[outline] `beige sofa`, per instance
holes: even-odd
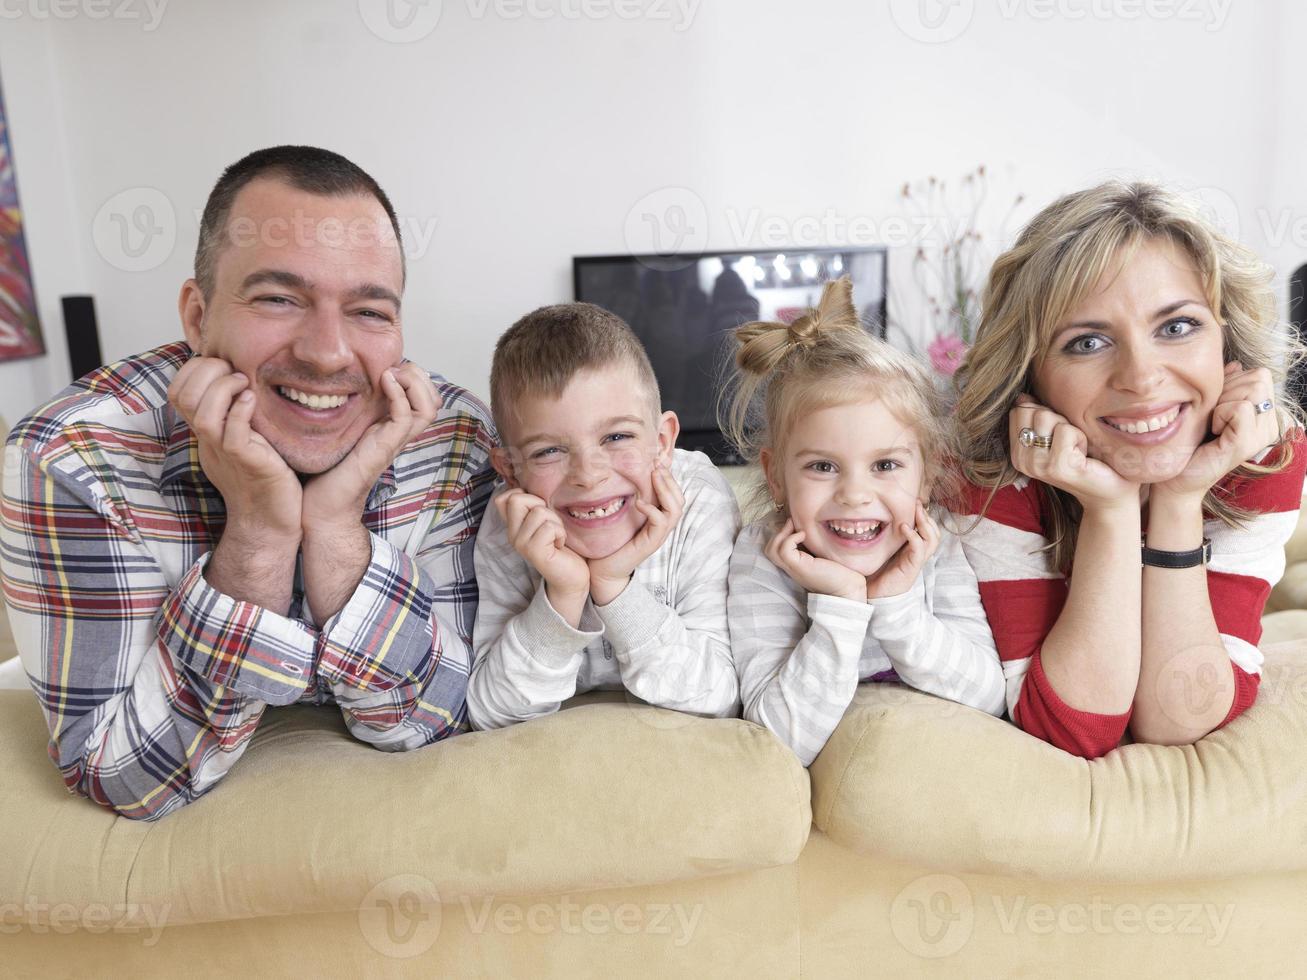
[[[1262,695],[1246,716],[1189,748],[1128,745],[1093,763],[1073,758],[991,717],[893,685],[866,685],[809,772],[763,729],[743,721],[696,719],[610,696],[583,698],[555,716],[502,731],[470,734],[407,755],[382,754],[349,738],[336,712],[302,706],[271,710],[232,773],[206,797],[153,825],[125,820],[67,793],[45,752],[47,730],[28,693],[0,690],[0,975],[227,975],[531,977],[1156,976],[1283,976],[1306,973],[1302,922],[1307,868],[1307,641],[1270,644]],[[1294,614],[1267,617],[1268,635],[1291,632]]]

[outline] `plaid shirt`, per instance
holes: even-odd
[[[19,653],[51,729],[50,752],[68,787],[131,818],[155,819],[209,790],[242,754],[267,705],[337,703],[353,736],[386,750],[411,749],[466,729],[465,696],[477,595],[471,549],[493,480],[488,458],[495,434],[485,407],[466,391],[435,376],[443,408],[431,426],[403,450],[370,492],[363,519],[371,534],[373,556],[360,583],[340,612],[316,629],[308,618],[298,571],[289,615],[281,616],[210,588],[202,573],[225,524],[224,500],[200,468],[195,434],[166,401],[169,384],[192,351],[178,342],[104,368],[72,385],[13,428],[5,454],[2,544],[3,582]]]

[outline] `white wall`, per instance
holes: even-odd
[[[1234,211],[1250,244],[1267,247],[1252,213],[1305,201],[1295,150],[1283,150],[1276,134],[1303,117],[1299,96],[1283,96],[1292,31],[1305,17],[1281,2],[1128,0],[896,0],[877,4],[834,0],[700,0],[688,20],[675,0],[527,0],[552,16],[510,18],[512,0],[443,0],[438,26],[419,42],[388,44],[365,26],[383,0],[170,1],[153,31],[145,0],[114,0],[140,19],[37,19],[50,0],[2,0],[0,56],[37,287],[51,354],[43,361],[0,368],[0,411],[12,418],[66,380],[57,294],[85,289],[97,298],[105,356],[118,357],[177,337],[176,293],[190,269],[198,210],[222,167],[258,145],[309,141],[341,151],[375,174],[406,219],[435,230],[428,250],[412,258],[405,316],[410,356],[485,395],[493,338],[515,318],[536,305],[570,298],[570,256],[653,249],[643,216],[680,204],[693,220],[684,246],[755,246],[768,216],[787,229],[823,221],[845,238],[904,210],[897,196],[905,179],[956,176],[982,162],[990,166],[995,199],[1026,193],[1021,219],[1056,195],[1113,173],[1158,177],[1205,192],[1219,213]],[[93,222],[105,201],[143,202],[139,188],[155,188],[176,212],[175,241],[148,271],[130,272],[110,239],[93,240]],[[923,43],[920,10],[964,18],[958,37]],[[891,268],[902,299],[908,249],[900,249]],[[1273,258],[1295,264],[1304,254],[1278,246]],[[570,20],[559,14],[580,9],[611,15]],[[649,16],[627,21],[615,13],[638,8]]]

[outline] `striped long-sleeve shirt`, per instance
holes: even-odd
[[[732,651],[739,675],[744,717],[768,728],[792,749],[806,767],[816,758],[852,701],[858,682],[898,680],[916,689],[1000,716],[1004,708],[1003,675],[972,572],[955,535],[941,527],[941,542],[907,593],[866,602],[807,592],[773,563],[763,552],[774,531],[766,520],[752,523],[740,533],[731,559],[728,602]]]
[[[704,453],[675,450],[670,471],[686,498],[682,516],[658,550],[637,567],[627,589],[604,607],[586,601],[579,630],[562,618],[550,604],[540,575],[515,551],[496,507],[489,507],[476,541],[475,559],[480,593],[475,629],[476,662],[468,689],[469,714],[476,728],[497,728],[555,712],[563,700],[592,689],[624,689],[652,705],[708,716],[732,716],[738,712],[738,688],[730,654],[726,610],[726,575],[734,538],[740,523],[738,506],[728,484]]]
[[[434,377],[442,408],[431,426],[405,447],[371,491],[363,516],[373,550],[362,580],[339,612],[316,629],[307,614],[299,574],[287,616],[217,592],[202,574],[226,519],[223,498],[200,469],[195,434],[167,402],[167,389],[191,350],[180,342],[110,365],[70,386],[12,429],[5,449],[2,544],[3,582],[18,650],[52,732],[49,750],[68,787],[131,818],[155,819],[210,789],[240,757],[267,706],[304,702],[338,705],[352,734],[382,749],[409,749],[466,729],[465,697],[476,596],[471,548],[493,479],[488,457],[495,435],[485,407],[461,388]]]
[[[1068,578],[1050,567],[1046,546],[1048,518],[1041,484],[1022,478],[996,492],[979,522],[961,538],[968,557],[979,578],[981,595],[1003,664],[1010,716],[1022,729],[1066,751],[1088,758],[1100,757],[1121,743],[1132,712],[1104,715],[1067,706],[1048,682],[1040,660],[1041,645],[1059,618],[1069,592]],[[1293,460],[1281,472],[1257,477],[1226,477],[1220,488],[1230,502],[1255,514],[1245,528],[1231,528],[1214,519],[1204,521],[1203,533],[1211,542],[1211,559],[1206,568],[1209,600],[1220,637],[1231,660],[1236,694],[1223,726],[1251,705],[1256,698],[1263,658],[1257,644],[1261,636],[1260,618],[1270,591],[1285,569],[1284,545],[1296,526],[1307,463],[1307,444],[1300,435],[1293,443]],[[989,501],[990,490],[970,485],[966,493],[970,514],[958,519],[968,528]],[[1279,461],[1284,447],[1275,447],[1260,461],[1267,466]]]

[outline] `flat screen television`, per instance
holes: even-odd
[[[716,424],[717,399],[729,368],[735,327],[754,320],[792,321],[819,299],[823,283],[847,274],[852,280],[854,297],[866,328],[882,338],[886,334],[887,251],[879,247],[702,253],[691,255],[621,255],[573,257],[574,298],[601,306],[625,319],[647,349],[661,391],[663,408],[677,412],[681,425],[680,447],[706,452],[717,464],[740,463]]]

